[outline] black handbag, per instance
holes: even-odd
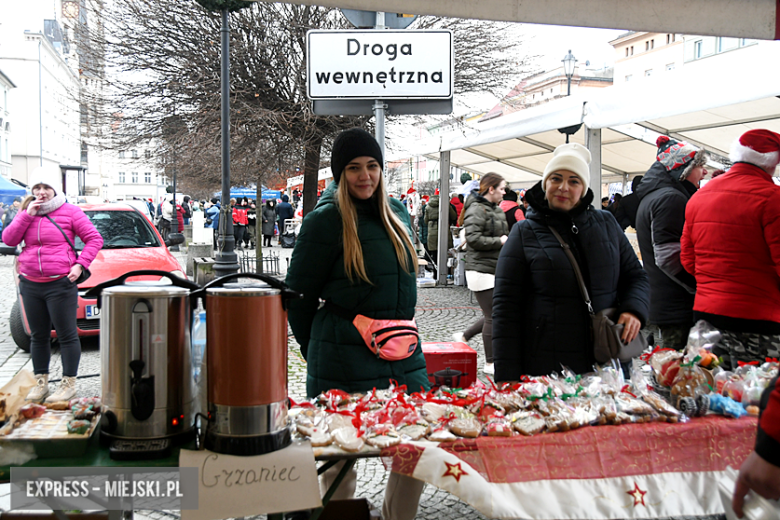
[[[622,341],[623,325],[614,323],[619,319],[619,313],[617,308],[608,308],[595,313],[592,307],[588,292],[578,264],[568,245],[553,227],[548,227],[559,242],[564,252],[571,263],[577,279],[580,291],[588,309],[591,319],[591,328],[594,352],[594,356],[599,363],[604,363],[614,359],[626,362],[640,355],[647,348],[647,343],[641,333],[637,334],[636,338],[627,344]]]
[[[60,231],[63,235],[67,242],[73,250],[77,258],[79,255],[74,245],[61,227],[50,217],[46,214],[46,218],[56,226]],[[76,286],[86,281],[92,275],[88,268],[80,264],[82,268],[81,274],[75,282]]]

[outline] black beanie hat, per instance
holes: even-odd
[[[373,136],[364,130],[359,128],[352,128],[341,133],[337,136],[332,147],[331,162],[331,168],[333,176],[335,182],[338,183],[342,173],[347,164],[355,158],[365,156],[375,158],[383,170],[384,165],[381,148]]]

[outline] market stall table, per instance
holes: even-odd
[[[754,447],[757,424],[756,418],[729,419],[717,415],[678,424],[664,423],[629,424],[617,426],[586,427],[562,433],[542,434],[530,437],[482,437],[439,444],[425,441],[403,444],[382,450],[367,449],[353,455],[330,448],[314,448],[317,460],[355,459],[361,457],[386,457],[392,460],[392,470],[428,482],[457,496],[491,518],[561,519],[566,518],[652,518],[722,514],[723,510],[717,490],[717,482],[727,466],[738,468]],[[26,463],[24,467],[142,467],[147,466],[174,467],[178,465],[178,448],[169,458],[150,461],[113,461],[96,441],[91,443],[84,456],[77,458],[36,459]],[[10,467],[0,467],[0,481],[7,482],[10,477]]]

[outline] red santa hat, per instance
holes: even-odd
[[[439,188],[436,188],[435,193],[434,191],[434,195],[440,195],[440,191]]]
[[[411,187],[407,190],[407,194],[410,194],[415,192],[416,191],[414,187],[414,181],[412,181]]]
[[[770,171],[774,169],[780,162],[780,134],[764,129],[756,129],[744,133],[733,146],[730,155],[730,159],[734,162],[746,162],[757,166],[765,170]]]

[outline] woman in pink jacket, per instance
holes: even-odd
[[[77,291],[76,281],[93,260],[102,246],[103,239],[82,210],[66,202],[63,190],[62,173],[58,167],[40,167],[33,171],[29,182],[32,186],[33,199],[27,201],[11,224],[3,230],[2,239],[5,244],[15,246],[24,241],[24,246],[18,259],[20,274],[20,294],[31,332],[31,352],[37,384],[27,396],[27,400],[52,402],[69,400],[76,395],[76,381],[81,351],[76,325]],[[52,324],[56,330],[61,352],[63,374],[59,388],[53,395],[49,395],[48,376],[51,352],[50,339]],[[72,246],[77,235],[84,243],[84,249],[78,257]]]

